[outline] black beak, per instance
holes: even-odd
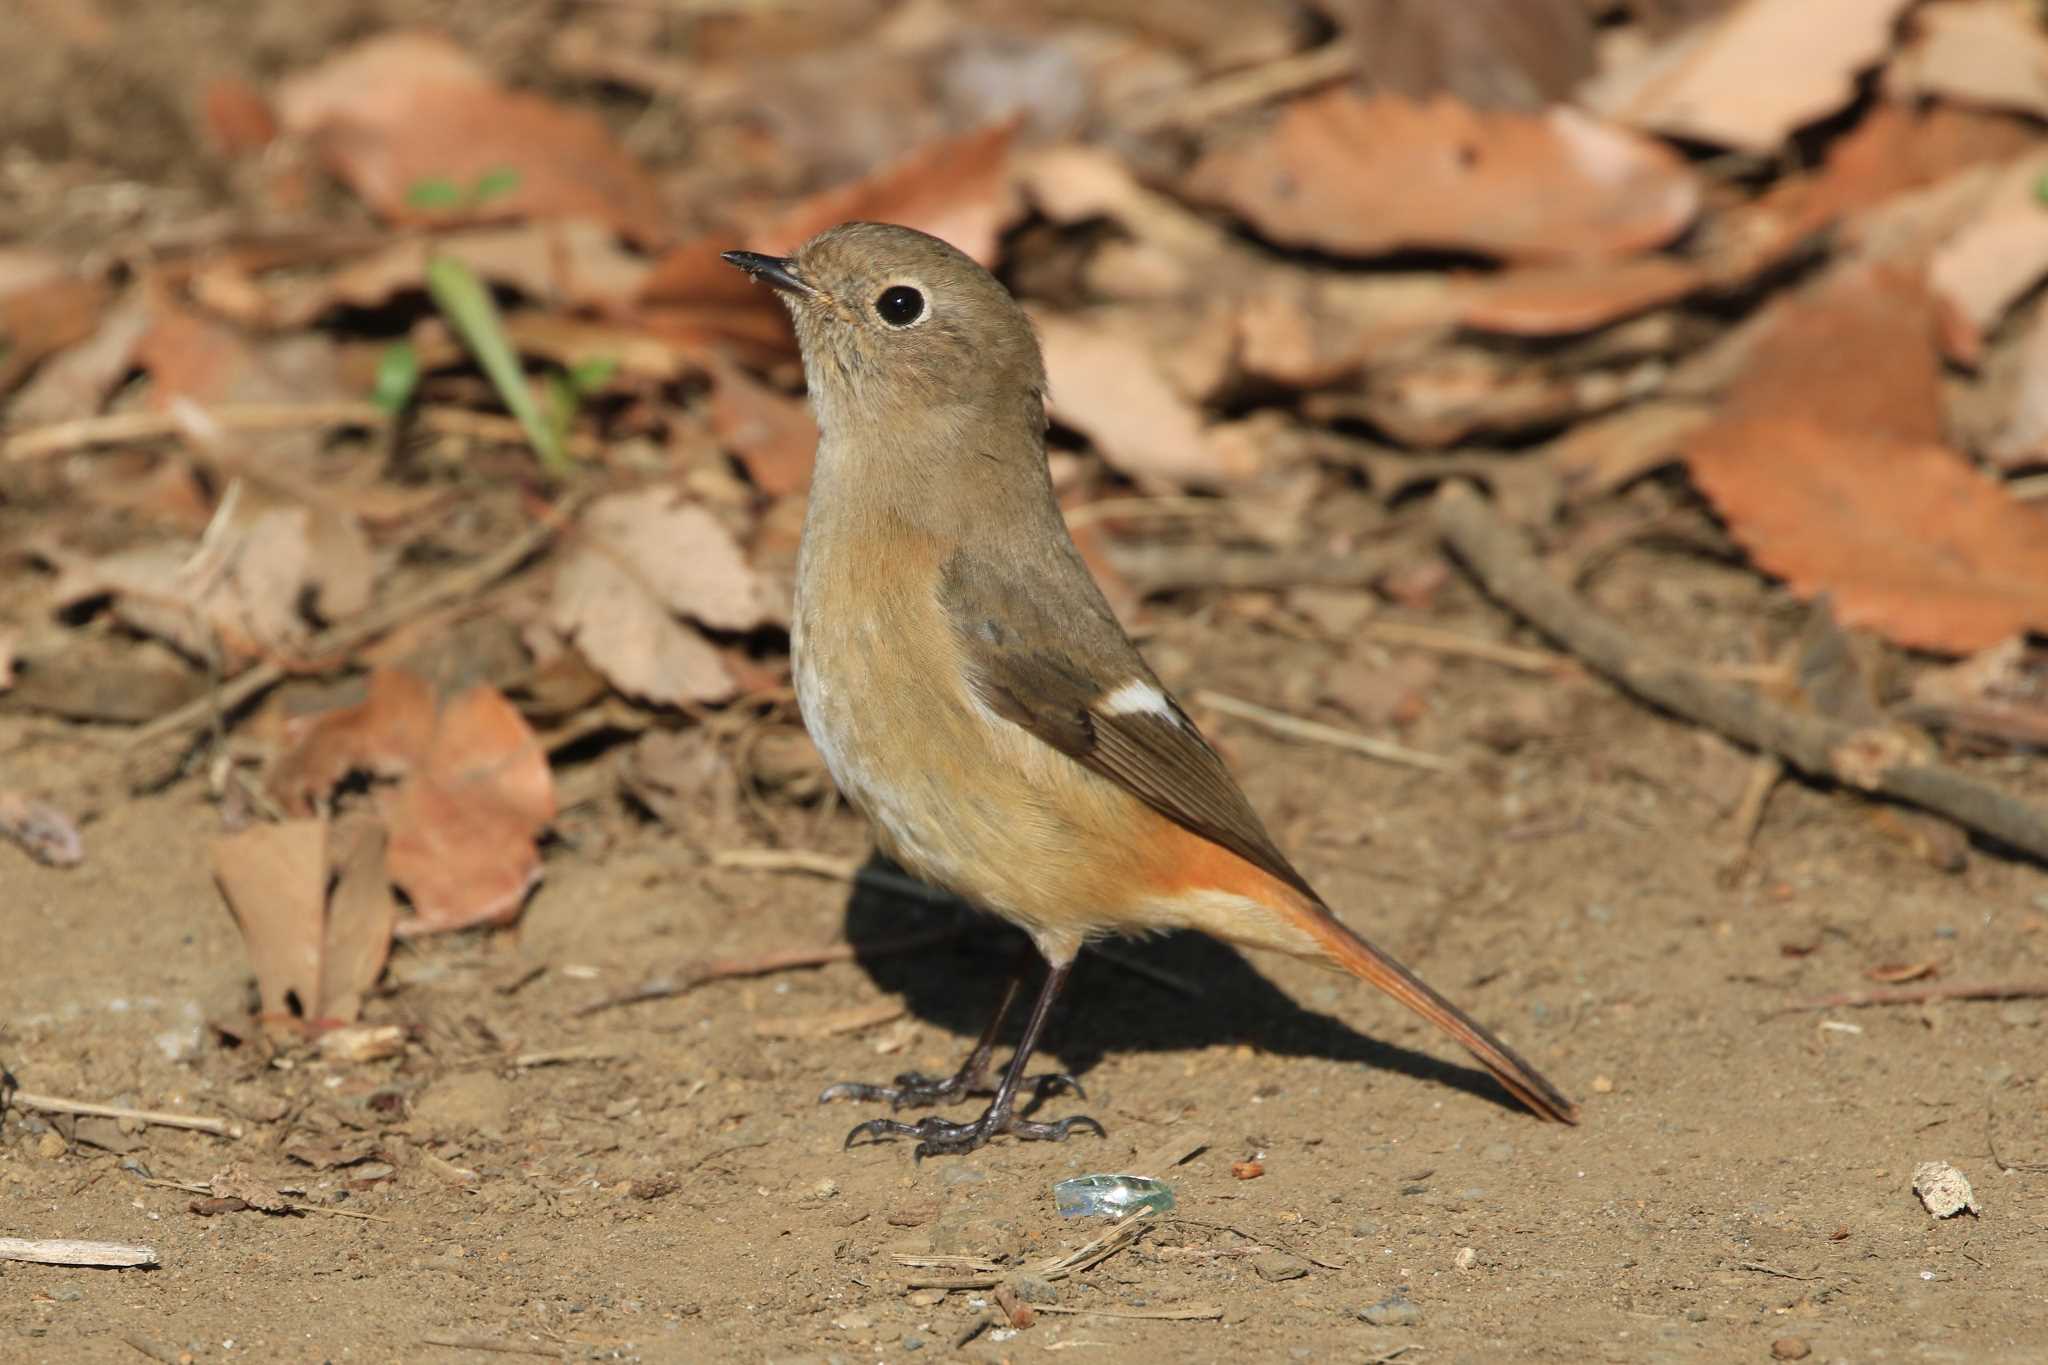
[[[754,252],[735,250],[721,253],[723,260],[780,291],[805,296],[816,295],[815,288],[800,278],[793,258],[776,257]]]

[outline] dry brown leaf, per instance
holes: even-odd
[[[1581,93],[1586,106],[1614,120],[1660,133],[1755,152],[1772,152],[1794,131],[1844,107],[1854,98],[1856,78],[1883,58],[1897,20],[1911,0],[1745,0],[1720,17],[1676,34],[1635,64],[1605,74]]]
[[[1780,576],[1802,598],[1828,594],[1842,625],[1866,627],[1907,646],[1952,652],[1980,649],[2020,630],[2048,626],[2048,516],[2021,503],[1941,443],[1939,368],[1932,349],[1932,310],[1916,279],[1884,266],[1855,264],[1806,295],[1789,300],[1756,345],[1718,420],[1693,435],[1685,447],[1690,474],[1761,568]]]
[[[75,866],[83,860],[84,852],[82,839],[75,823],[51,804],[0,788],[0,837],[15,842],[35,861],[51,866]],[[0,639],[0,649],[6,642]]]
[[[2037,311],[2018,347],[2018,376],[2002,421],[1986,452],[1992,463],[2007,468],[2048,462],[2048,309]]]
[[[1700,404],[1654,400],[1575,426],[1544,448],[1544,457],[1562,478],[1565,500],[1575,504],[1603,496],[1650,471],[1679,459],[1687,436],[1711,419],[1711,410]]]
[[[1261,133],[1236,137],[1209,151],[1190,174],[1186,186],[1195,197],[1226,206],[1275,242],[1364,257],[1407,249],[1465,250],[1521,261],[1632,254],[1668,243],[1691,223],[1700,206],[1699,184],[1675,152],[1564,106],[1539,114],[1486,113],[1443,97],[1421,104],[1398,96],[1365,97],[1340,89],[1294,101]]]
[[[1558,336],[1591,331],[1659,306],[1679,300],[1708,283],[1704,272],[1697,266],[1668,257],[1648,257],[1624,261],[1529,267],[1506,271],[1479,281],[1465,291],[1459,321],[1477,331],[1523,336]]]
[[[335,822],[330,831],[328,857],[334,873],[323,940],[320,988],[321,1018],[344,1022],[358,1018],[365,995],[383,971],[398,918],[398,905],[392,890],[393,877],[387,867],[387,835],[374,819],[358,817]]]
[[[379,808],[390,836],[387,854],[390,877],[408,894],[414,913],[396,925],[401,937],[511,921],[542,874],[536,838],[556,814],[552,777],[542,745],[517,709],[497,689],[481,684],[454,698],[443,708],[426,753],[395,790],[380,795]]]
[[[1911,18],[1912,35],[1887,67],[1886,91],[1903,97],[1932,96],[1969,104],[2020,111],[2038,118],[2048,118],[2048,40],[2038,10],[2015,3],[1980,0],[1941,0],[1917,7]]]
[[[771,498],[800,493],[809,486],[818,436],[817,427],[805,404],[763,384],[733,363],[716,357],[709,364],[713,385],[710,397],[710,421],[717,440],[739,458],[755,486]]]
[[[433,735],[437,707],[431,686],[417,675],[401,669],[378,669],[369,676],[365,700],[357,705],[327,710],[286,722],[286,750],[272,770],[266,788],[288,813],[308,816],[323,808],[329,793],[352,772],[362,771],[383,778],[399,778],[424,756]]]
[[[1477,107],[1535,109],[1566,98],[1594,70],[1595,34],[1592,9],[1580,0],[1392,0],[1353,0],[1336,7],[1369,87],[1414,97],[1448,92]]]
[[[1046,359],[1050,410],[1053,419],[1086,435],[1110,464],[1144,486],[1162,488],[1236,483],[1257,475],[1265,461],[1259,446],[1237,429],[1204,425],[1198,407],[1169,382],[1145,327],[1125,310],[1100,310],[1090,314],[1033,313]]]
[[[852,220],[886,221],[908,226],[942,238],[984,265],[994,265],[1000,234],[1021,212],[1021,200],[1011,168],[1011,149],[1018,128],[1014,120],[930,144],[860,180],[823,191],[801,203],[770,226],[752,235],[749,245],[756,250],[785,255],[824,229]]]
[[[151,324],[152,314],[146,286],[134,286],[102,315],[96,333],[46,360],[9,405],[7,416],[10,426],[29,428],[97,412],[108,395],[132,367],[136,348]]]
[[[430,34],[401,32],[374,37],[280,83],[275,104],[285,131],[313,139],[333,168],[383,217],[402,223],[440,223],[521,216],[594,219],[645,245],[659,244],[671,235],[656,185],[598,118],[588,112],[561,107],[539,96],[505,88],[449,40]],[[453,187],[457,203],[419,194],[421,185]],[[472,192],[495,176],[513,181],[485,198]]]
[[[579,549],[557,576],[551,610],[552,623],[575,641],[578,650],[622,692],[667,705],[725,700],[735,694],[736,682],[717,652],[683,616],[716,630],[743,631],[787,620],[782,589],[756,572],[732,537],[708,512],[662,487],[603,498],[586,512]]]
[[[20,272],[26,258],[16,254],[13,282],[0,281],[0,396],[10,392],[43,360],[92,336],[109,302],[109,291],[103,282],[64,273],[36,279]]]
[[[1274,272],[1243,295],[1236,314],[1237,364],[1248,375],[1296,388],[1321,388],[1352,377],[1370,365],[1413,352],[1448,335],[1457,324],[1465,300],[1464,286],[1440,271],[1354,277],[1324,272]]]
[[[247,81],[234,77],[224,77],[209,81],[201,95],[201,129],[214,153],[227,158],[235,158],[259,153],[274,140],[279,131],[276,116],[268,101]]]
[[[708,358],[727,352],[746,363],[766,366],[796,355],[796,346],[788,315],[770,290],[760,287],[721,259],[721,252],[735,245],[729,234],[689,240],[669,249],[656,262],[641,286],[636,321],[649,332]]]
[[[318,1017],[328,864],[326,857],[327,825],[322,819],[304,819],[258,825],[212,840],[210,853],[214,876],[240,926],[257,980],[263,1017],[275,1020]]]
[[[1929,269],[1929,283],[1943,308],[1943,340],[1950,355],[1964,364],[1981,359],[1986,337],[2007,311],[2048,273],[2048,207],[2042,204],[2037,188],[2048,173],[2048,153],[2040,153],[2015,161],[2000,174],[1988,197],[1963,227],[1935,250]]]

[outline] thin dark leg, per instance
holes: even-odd
[[[990,1106],[977,1120],[962,1124],[930,1116],[914,1124],[886,1118],[871,1120],[852,1129],[845,1143],[850,1146],[859,1139],[904,1136],[920,1138],[913,1157],[967,1152],[977,1149],[999,1133],[1024,1139],[1062,1141],[1077,1127],[1085,1127],[1103,1136],[1103,1127],[1090,1116],[1073,1116],[1050,1123],[1027,1120],[1016,1116],[1016,1097],[1025,1084],[1025,1072],[1072,962],[1051,966],[1044,986],[1036,1000],[1017,1048],[996,1088]],[[993,1028],[976,1050],[978,1056],[992,1043]],[[1005,1012],[1016,987],[1005,996]]]
[[[970,1095],[995,1093],[988,1079],[989,1064],[999,1035],[1023,982],[1021,976],[1010,977],[995,1011],[972,1052],[953,1076],[941,1078],[910,1071],[898,1075],[891,1086],[847,1081],[828,1086],[819,1096],[820,1104],[845,1099],[888,1102],[892,1108],[929,1107]],[[1064,1073],[1050,1073],[1027,1080],[1038,1100],[1062,1090],[1070,1090],[1085,1100],[1085,1093],[1077,1079]]]

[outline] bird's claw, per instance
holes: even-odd
[[[994,1093],[984,1078],[962,1074],[941,1078],[910,1072],[898,1075],[891,1086],[847,1081],[830,1085],[820,1093],[819,1103],[828,1103],[844,1099],[888,1103],[892,1109],[930,1107],[950,1102],[969,1095]],[[1024,1085],[1030,1087],[1036,1103],[1062,1091],[1071,1092],[1083,1101],[1087,1099],[1085,1091],[1076,1078],[1066,1073],[1049,1073],[1025,1078]]]
[[[920,1139],[912,1155],[917,1162],[930,1155],[962,1154],[976,1150],[998,1135],[1005,1134],[1025,1140],[1064,1141],[1076,1128],[1084,1128],[1099,1136],[1107,1136],[1101,1124],[1091,1116],[1077,1115],[1051,1122],[1030,1121],[1011,1114],[998,1116],[993,1109],[972,1122],[959,1123],[932,1116],[913,1124],[882,1117],[859,1124],[848,1133],[843,1148],[849,1148],[862,1139],[879,1140],[896,1137],[914,1137]]]

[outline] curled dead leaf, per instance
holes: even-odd
[[[376,36],[282,82],[275,97],[279,121],[286,132],[313,139],[330,164],[375,211],[394,222],[443,224],[468,220],[516,217],[592,218],[643,244],[659,244],[671,236],[659,193],[652,180],[595,115],[503,86],[451,41],[428,33],[400,32]]]
[[[1420,103],[1392,95],[1365,97],[1340,89],[1291,102],[1267,129],[1211,148],[1190,174],[1186,187],[1195,197],[1227,207],[1276,242],[1364,257],[1408,249],[1464,250],[1516,260],[1552,260],[1630,254],[1667,244],[1690,224],[1701,205],[1698,183],[1679,157],[1661,145],[1563,106],[1540,114],[1480,112],[1445,97]]]

